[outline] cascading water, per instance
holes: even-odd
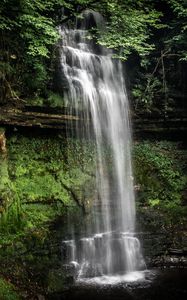
[[[85,12],[82,24],[75,29],[61,28],[60,32],[62,36],[61,61],[63,76],[67,83],[67,92],[66,96],[68,101],[75,109],[84,111],[84,117],[92,123],[97,154],[96,183],[97,191],[97,195],[92,211],[92,221],[84,237],[78,239],[74,239],[63,241],[62,246],[66,251],[66,262],[74,264],[78,270],[78,279],[102,276],[112,276],[136,271],[144,267],[144,262],[141,253],[139,240],[134,236],[135,226],[135,204],[133,188],[133,182],[131,162],[131,133],[129,121],[129,106],[125,86],[122,65],[118,60],[112,58],[112,51],[96,46],[93,41],[87,38],[88,31],[87,30],[89,22],[95,23],[96,26],[101,25],[102,19],[98,13],[92,12]],[[107,148],[111,154],[109,163],[102,151]],[[86,134],[91,135],[87,127]]]

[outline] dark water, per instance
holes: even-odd
[[[187,269],[165,269],[161,270],[152,270],[146,280],[142,282],[130,283],[121,283],[117,285],[113,286],[107,285],[87,285],[81,284],[72,286],[62,293],[52,295],[47,299],[56,300],[121,300],[163,300],[180,300],[187,299]]]

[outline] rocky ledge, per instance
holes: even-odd
[[[9,125],[11,126],[47,128],[56,129],[68,129],[76,127],[80,128],[80,123],[82,126],[89,124],[89,119],[85,120],[82,112],[76,113],[71,108],[71,114],[69,113],[67,108],[54,108],[50,107],[30,106],[24,106],[19,108],[9,107],[0,107],[0,125],[5,126]],[[185,112],[181,112],[169,113],[165,115],[158,113],[147,113],[149,112],[143,114],[139,113],[132,113],[133,127],[135,133],[142,133],[147,134],[152,133],[159,134],[171,134],[176,133],[185,134],[187,131],[187,115]]]

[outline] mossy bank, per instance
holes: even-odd
[[[68,236],[70,223],[74,223],[77,230],[81,225],[83,219],[88,216],[96,192],[95,185],[95,147],[91,141],[80,139],[68,138],[61,132],[38,131],[28,132],[18,130],[14,131],[10,130],[6,131],[5,151],[1,151],[0,188],[0,230],[1,234],[0,241],[0,276],[11,282],[18,288],[21,299],[31,299],[37,295],[48,297],[47,295],[62,289],[72,282],[72,278],[65,278],[63,273],[61,257],[61,240]],[[157,252],[147,254],[150,249],[150,242],[144,237],[140,238],[145,241],[145,252],[147,261],[161,250],[163,255],[167,254],[168,249],[176,247],[184,249],[186,202],[186,192],[185,188],[187,179],[185,161],[187,152],[182,142],[166,142],[136,141],[133,147],[134,177],[134,187],[136,192],[138,224],[144,232],[150,231],[159,234],[165,232],[169,242],[166,247],[163,240]],[[110,164],[110,154],[108,158]]]

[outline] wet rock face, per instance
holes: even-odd
[[[176,234],[172,237],[170,233],[170,232],[164,234],[163,232],[156,232],[158,233],[150,232],[146,232],[148,233],[144,233],[144,235],[140,238],[143,240],[142,244],[143,248],[144,256],[148,268],[155,267],[186,267],[187,265],[187,256],[186,251],[184,247],[185,243],[184,239],[180,243],[176,244]],[[175,242],[177,248],[171,248]]]
[[[60,292],[64,291],[65,290],[74,283],[75,280],[74,275],[75,271],[70,265],[68,270],[66,270],[63,268],[53,269],[49,271],[47,283],[48,288],[47,288],[49,293]]]
[[[139,225],[141,229],[139,236],[145,260],[148,268],[155,267],[187,267],[187,247],[186,249],[187,241],[187,234],[185,226],[180,225],[171,227],[162,225],[164,224],[164,218],[155,211],[151,209],[147,209],[143,214],[139,213]]]
[[[152,259],[152,266],[155,267],[167,267],[186,268],[187,266],[187,257],[185,256],[173,255],[169,254],[167,255],[159,256]]]
[[[172,244],[177,242],[177,237],[175,236],[171,236],[170,232],[164,234],[161,232],[144,232],[140,237],[142,244],[143,252],[145,261],[148,268],[157,267],[186,267],[187,265],[187,255],[186,250],[184,246],[185,245],[185,241],[183,240],[179,243],[177,244],[177,248],[171,248]]]

